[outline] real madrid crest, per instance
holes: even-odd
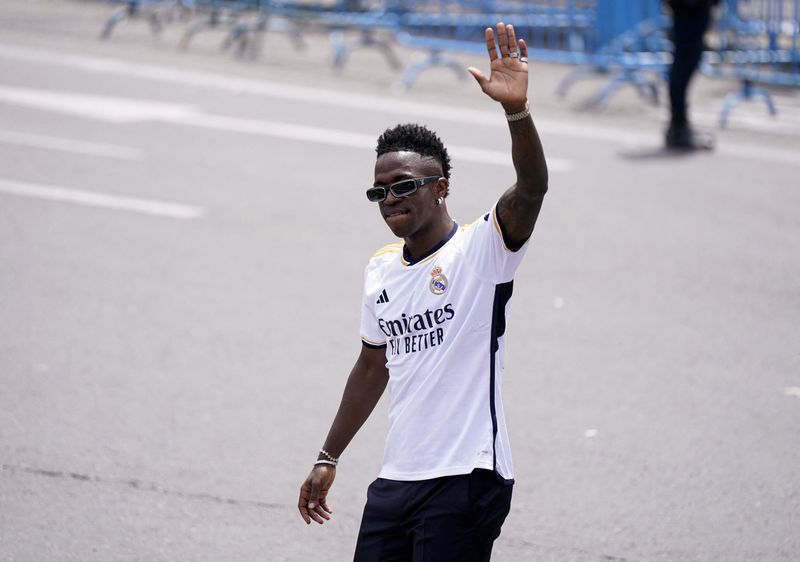
[[[448,287],[448,282],[447,278],[443,273],[440,267],[436,266],[430,271],[431,278],[432,276],[429,286],[431,292],[436,295],[440,295],[444,294]]]

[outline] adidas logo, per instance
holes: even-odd
[[[381,292],[380,296],[376,302],[376,304],[381,304],[388,303],[389,299],[385,289]]]

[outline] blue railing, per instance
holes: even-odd
[[[783,87],[800,87],[800,0],[726,0],[715,26],[715,38],[717,43],[704,60],[703,71],[711,76],[733,79],[739,81],[740,87],[726,96],[720,116],[720,126],[725,127],[730,113],[736,105],[747,100],[761,100],[773,116],[777,113],[770,91],[764,86]]]
[[[633,85],[643,97],[657,101],[659,88],[671,60],[670,19],[660,0],[127,0],[116,10],[103,29],[103,37],[108,37],[119,22],[135,16],[148,21],[156,33],[168,19],[164,14],[182,13],[191,17],[180,43],[186,48],[195,34],[207,28],[222,27],[228,30],[223,46],[238,45],[240,51],[255,50],[259,46],[258,36],[270,29],[287,29],[300,47],[302,31],[308,22],[325,28],[330,32],[333,64],[342,68],[355,48],[380,48],[392,68],[402,69],[393,45],[400,44],[424,50],[426,54],[403,69],[397,84],[405,88],[411,87],[420,74],[431,67],[449,66],[460,78],[468,75],[452,55],[457,52],[484,52],[484,29],[501,20],[515,25],[518,37],[525,37],[532,59],[577,66],[558,86],[558,92],[565,96],[574,83],[586,76],[604,73],[610,77],[593,101],[600,104],[623,85]],[[708,40],[713,49],[706,53],[702,70],[710,76],[738,80],[742,86],[725,99],[720,120],[722,126],[735,105],[745,99],[763,99],[772,114],[776,110],[766,86],[799,87],[800,0],[723,0]],[[270,19],[279,15],[281,25]]]

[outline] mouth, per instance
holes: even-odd
[[[384,212],[384,219],[387,220],[393,219],[402,216],[407,215],[409,211],[402,209],[391,209]]]

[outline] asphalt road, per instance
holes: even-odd
[[[385,428],[384,401],[344,455],[331,499],[335,519],[321,527],[305,527],[295,509],[297,493],[335,412],[345,378],[359,350],[358,319],[363,266],[375,249],[394,240],[362,191],[372,184],[373,141],[386,126],[409,121],[427,123],[453,148],[454,168],[449,208],[458,221],[469,222],[488,209],[513,179],[508,134],[499,107],[447,70],[430,70],[405,94],[392,91],[394,74],[376,52],[356,52],[340,74],[329,67],[326,36],[309,31],[302,53],[282,33],[269,33],[259,60],[241,60],[219,52],[220,32],[202,34],[186,53],[175,49],[183,24],[175,22],[155,41],[143,22],[125,22],[106,43],[96,37],[111,7],[86,0],[1,1],[0,11],[0,561],[205,560],[349,560],[368,484],[377,474]],[[531,84],[533,110],[551,164],[551,187],[512,299],[504,396],[517,473],[512,512],[495,547],[495,560],[601,561],[606,560],[776,561],[800,558],[800,304],[800,96],[790,90],[776,93],[780,117],[770,121],[756,105],[737,108],[714,153],[672,157],[659,151],[664,109],[647,106],[625,90],[598,111],[580,109],[602,77],[579,85],[566,101],[554,96],[555,84],[571,69],[536,63]],[[700,79],[692,106],[699,123],[712,125],[724,94],[736,85]],[[486,65],[481,57],[463,57],[465,64]],[[402,61],[420,54],[400,49]]]

